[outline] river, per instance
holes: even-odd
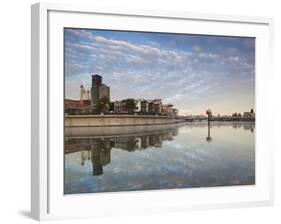
[[[127,191],[206,187],[230,186],[239,185],[255,185],[255,122],[211,122],[210,126],[205,122],[194,122],[165,125],[115,127],[83,128],[65,128],[65,152],[64,193],[68,194]]]

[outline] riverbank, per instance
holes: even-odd
[[[255,117],[213,117],[209,120],[212,121],[228,122],[235,122],[233,121],[240,122],[255,122]]]
[[[65,118],[65,127],[101,127],[124,126],[130,126],[149,125],[153,125],[172,124],[180,122],[180,120],[176,120],[176,119],[172,117],[162,116],[138,115],[66,115]]]
[[[125,137],[132,136],[136,136],[148,135],[157,133],[161,133],[172,132],[180,127],[184,126],[187,124],[185,123],[176,123],[174,124],[170,124],[152,125],[148,125],[126,126],[121,126],[99,127],[66,127],[65,130],[65,137],[68,138],[98,138],[96,137],[108,138],[114,136]]]

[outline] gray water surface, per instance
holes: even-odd
[[[65,175],[64,194],[86,193],[165,189],[243,185],[255,185],[255,122],[213,122],[210,127],[204,122],[196,123],[182,123],[171,125],[162,125],[127,127],[87,128],[65,128]]]

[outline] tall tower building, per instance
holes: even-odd
[[[100,99],[105,96],[110,100],[110,88],[106,85],[102,83],[102,76],[95,74],[96,75],[92,75],[92,79],[91,96],[91,105],[94,110],[95,108],[95,106]]]
[[[99,88],[101,87],[102,83],[102,77],[96,74],[94,75],[92,75],[92,79],[91,96],[91,106],[94,108],[98,101],[100,97],[99,94]]]
[[[107,85],[103,84],[99,87],[99,96],[101,99],[104,95],[105,96],[110,100],[110,89]]]

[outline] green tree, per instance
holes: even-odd
[[[133,114],[134,110],[135,108],[136,110],[136,106],[135,101],[134,99],[125,99],[127,100],[123,100],[124,105],[126,110],[127,110],[129,114]]]
[[[108,107],[109,103],[109,98],[106,96],[104,96],[100,99],[99,99],[98,103],[97,101],[96,109],[98,112],[102,112],[104,113]]]

